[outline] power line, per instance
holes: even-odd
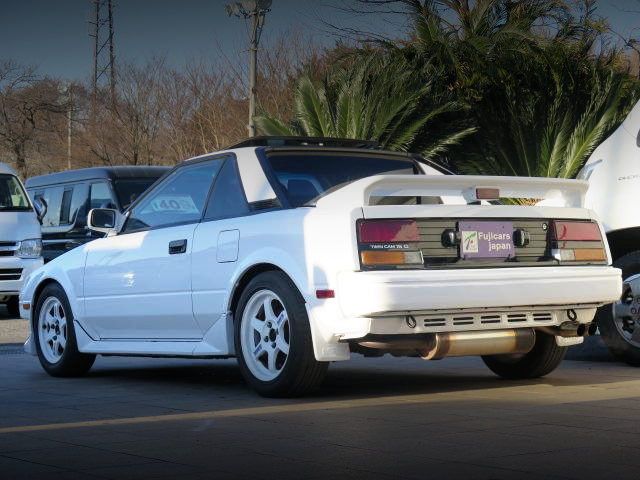
[[[93,40],[94,44],[93,53],[93,69],[92,82],[94,98],[101,83],[108,81],[112,100],[114,98],[116,81],[115,66],[114,32],[113,15],[113,4],[112,0],[91,0],[93,3],[93,13],[92,18],[89,22],[91,29],[89,35]]]

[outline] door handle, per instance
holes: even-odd
[[[187,239],[183,239],[181,240],[175,240],[170,242],[169,245],[169,253],[170,255],[177,254],[181,254],[186,252],[187,248]]]

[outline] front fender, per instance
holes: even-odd
[[[20,294],[21,314],[23,318],[31,321],[37,300],[36,296],[43,284],[50,282],[55,282],[61,285],[66,294],[75,319],[81,321],[84,314],[83,304],[81,300],[83,296],[83,279],[86,254],[82,246],[65,254],[46,264],[31,274],[22,289]],[[24,309],[24,304],[29,304],[29,310]]]

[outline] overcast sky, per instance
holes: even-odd
[[[219,51],[233,58],[243,51],[247,36],[243,20],[227,17],[223,6],[231,0],[115,0],[115,45],[118,60],[137,62],[156,56],[165,56],[170,63],[178,67],[188,60],[214,59]],[[74,79],[89,79],[91,71],[92,49],[88,23],[93,0],[0,0],[0,58],[10,58],[24,64],[37,66],[41,74]],[[273,39],[287,31],[301,31],[326,44],[333,41],[319,19],[346,26],[357,24],[362,26],[362,21],[328,7],[329,0],[273,0],[272,10],[268,15],[265,31],[265,40]],[[598,14],[609,17],[616,30],[627,36],[640,22],[640,0],[600,0]],[[386,19],[367,16],[366,25],[371,29],[392,33],[396,27]],[[639,13],[629,13],[625,10],[635,10]],[[640,37],[640,27],[635,33]]]

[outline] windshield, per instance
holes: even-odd
[[[146,190],[161,176],[155,178],[129,179],[123,179],[115,180],[114,185],[115,191],[122,210],[126,209]]]
[[[32,209],[27,199],[27,197],[19,181],[15,176],[8,174],[0,174],[0,211],[27,211]]]
[[[366,177],[383,174],[418,174],[415,163],[411,159],[392,158],[375,156],[334,154],[310,154],[306,153],[284,154],[278,154],[268,155],[269,163],[291,204],[295,207],[303,206],[327,191]]]

